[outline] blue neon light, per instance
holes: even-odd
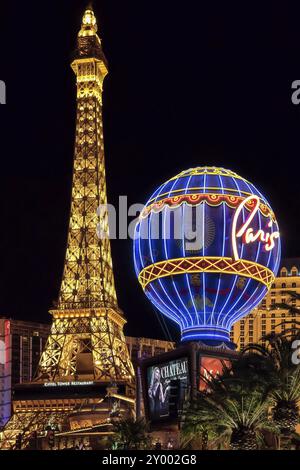
[[[251,195],[257,196],[269,212],[258,211],[250,224],[255,234],[259,229],[273,233],[278,231],[278,224],[273,217],[273,226],[267,229],[272,210],[268,202],[256,187],[239,176],[225,170],[206,168],[200,168],[184,172],[161,185],[149,199],[145,207],[149,208],[149,214],[139,220],[136,227],[134,245],[134,265],[137,276],[147,267],[163,261],[193,257],[233,258],[231,238],[232,225],[237,206],[231,206],[228,197],[237,197],[240,201]],[[210,272],[199,269],[199,273],[177,273],[155,278],[146,285],[145,293],[152,303],[165,315],[179,325],[182,335],[182,340],[229,341],[230,330],[234,322],[246,315],[258,305],[267,292],[267,288],[264,283],[239,273]],[[276,276],[279,267],[281,250],[279,237],[275,241],[275,247],[270,251],[266,251],[262,241],[245,244],[240,237],[237,243],[239,257],[267,268]],[[187,205],[200,209],[196,223],[196,232],[201,235],[199,246],[195,249],[187,249],[187,239],[185,231]],[[203,194],[226,196],[227,200],[214,204],[205,199],[193,204],[187,201],[176,204],[177,197]],[[158,212],[161,218],[159,237],[155,238],[152,226],[154,212],[151,205],[172,198],[169,205],[164,202]],[[171,212],[182,219],[179,236],[175,237],[175,229],[172,225]],[[239,218],[238,224],[243,226],[249,215],[249,210],[244,208]]]

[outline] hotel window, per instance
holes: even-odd
[[[266,318],[266,314],[265,313],[261,315],[262,318]]]
[[[262,320],[262,325],[266,325],[266,320]]]
[[[287,277],[287,269],[286,268],[282,268],[281,271],[281,277]]]
[[[292,288],[296,288],[297,286],[297,285],[294,281],[292,284]]]
[[[291,273],[293,277],[297,276],[298,275],[298,271],[296,267],[295,269],[293,266]]]
[[[271,292],[271,296],[273,297],[277,294],[275,292]]]
[[[286,302],[286,298],[281,298],[281,303],[285,304]]]
[[[271,316],[273,318],[275,318],[275,313],[272,313]]]
[[[286,288],[286,283],[282,283],[281,287],[284,288]]]
[[[286,316],[285,312],[284,314],[283,312],[281,315],[281,318],[285,318]]]
[[[274,282],[271,287],[272,289],[276,288],[276,286]]]

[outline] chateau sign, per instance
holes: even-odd
[[[188,372],[188,361],[186,360],[176,362],[172,362],[162,367],[161,368],[161,375],[162,379],[169,379],[178,378],[183,375],[186,376]]]

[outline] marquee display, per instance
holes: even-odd
[[[183,341],[199,339],[203,341],[216,342],[229,341],[230,330],[232,325],[259,304],[271,286],[277,273],[280,261],[280,236],[277,222],[273,211],[268,202],[254,185],[229,170],[212,167],[197,167],[183,172],[160,186],[150,198],[141,214],[135,230],[134,251],[135,270],[141,285],[150,301],[165,315],[177,323],[181,330]]]

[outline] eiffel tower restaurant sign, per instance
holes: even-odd
[[[87,386],[94,385],[94,381],[75,381],[71,382],[67,381],[68,382],[64,382],[60,381],[62,382],[46,382],[44,383],[44,387],[68,387]]]

